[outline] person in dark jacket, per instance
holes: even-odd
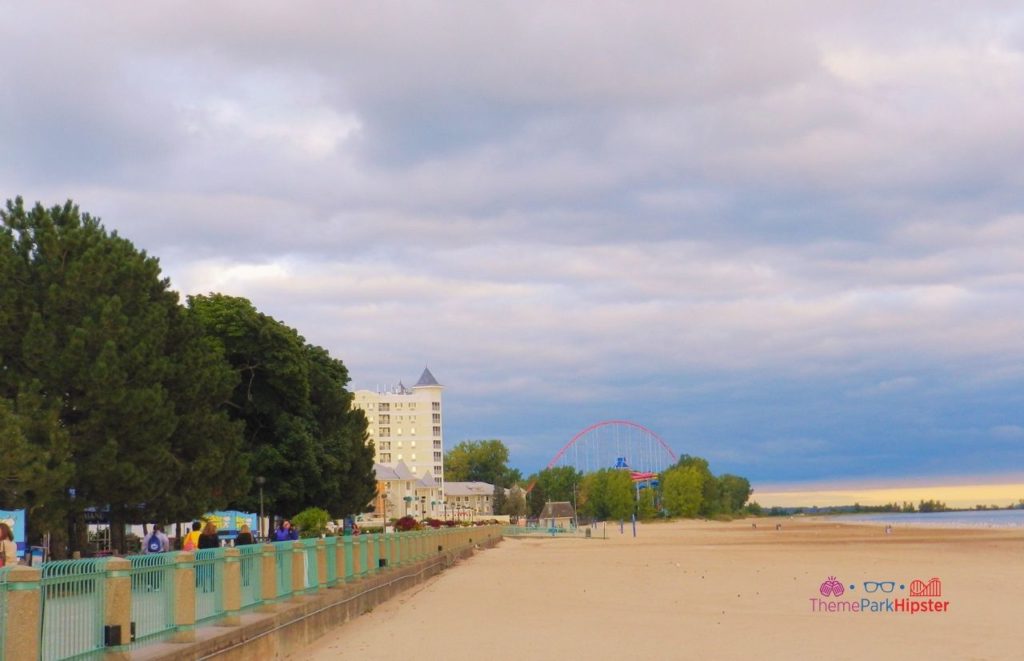
[[[240,529],[239,533],[234,540],[234,546],[249,545],[254,544],[255,541],[248,525],[247,524],[243,524]]]
[[[220,548],[220,541],[217,532],[217,528],[215,524],[211,522],[207,522],[199,538],[198,545],[199,550],[200,549]]]

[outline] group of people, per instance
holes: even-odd
[[[217,527],[213,522],[207,522],[204,526],[199,520],[192,523],[191,530],[183,539],[181,550],[190,551],[221,547],[221,542]],[[142,546],[143,553],[162,553],[172,550],[170,541],[165,532],[162,524],[155,524],[152,531],[143,539]],[[283,520],[272,536],[272,541],[284,541],[295,540],[299,538],[298,532],[291,524],[289,520]],[[247,524],[243,524],[234,540],[234,546],[254,544],[256,540]],[[0,527],[7,525],[0,523]]]

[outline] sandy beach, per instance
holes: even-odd
[[[797,658],[858,659],[862,658],[999,659],[1020,658],[1022,646],[1019,600],[1024,591],[1024,530],[897,529],[889,536],[878,526],[840,525],[826,521],[784,520],[778,532],[774,520],[761,520],[755,530],[749,522],[682,522],[642,525],[636,539],[609,526],[607,539],[506,539],[497,548],[480,553],[413,591],[403,594],[320,639],[301,656],[317,660],[357,657],[362,659],[663,658]],[[901,598],[906,609],[830,612],[864,598],[884,609]],[[843,595],[821,595],[822,583],[834,576],[843,589]],[[911,582],[921,580],[935,596],[910,598]],[[911,603],[930,602],[947,612],[909,612]],[[882,583],[873,594],[865,593],[864,581]],[[885,594],[887,580],[895,585]]]

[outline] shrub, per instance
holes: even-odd
[[[421,529],[421,527],[414,517],[410,516],[405,516],[395,521],[395,529],[402,532]]]
[[[293,525],[299,529],[300,537],[307,538],[318,537],[325,533],[327,529],[327,524],[331,518],[328,512],[320,508],[312,507],[302,511],[291,519]]]

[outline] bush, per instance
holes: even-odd
[[[300,537],[306,538],[319,537],[326,532],[328,523],[331,519],[330,515],[327,511],[320,508],[312,507],[302,511],[291,519],[293,525],[299,529]]]
[[[444,524],[441,520],[433,518],[428,518],[423,521],[423,523],[433,529],[438,529]]]
[[[414,517],[410,516],[405,516],[395,521],[395,530],[402,532],[421,529],[421,527]]]

